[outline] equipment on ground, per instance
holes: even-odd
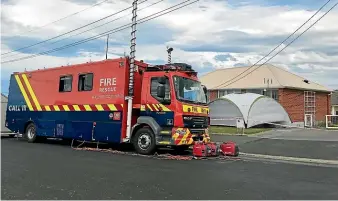
[[[239,154],[239,148],[237,144],[231,141],[227,141],[229,142],[224,142],[220,145],[220,149],[222,154],[228,156],[236,156],[236,158]]]

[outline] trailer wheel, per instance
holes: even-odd
[[[26,128],[25,133],[25,138],[26,138],[28,142],[35,142],[37,139],[36,131],[36,127],[34,123],[30,123]]]
[[[133,138],[133,145],[136,151],[141,154],[148,155],[154,153],[156,146],[155,137],[153,131],[149,128],[140,128],[135,134]]]

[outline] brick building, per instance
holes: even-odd
[[[201,76],[201,81],[208,89],[208,100],[210,101],[230,93],[245,93],[247,92],[265,95],[273,98],[279,102],[285,109],[289,115],[292,122],[303,125],[311,126],[320,121],[325,121],[325,115],[330,114],[331,106],[331,90],[319,84],[313,82],[270,64],[266,64],[254,71],[258,66],[256,66],[247,71],[248,67],[223,68],[213,71]]]

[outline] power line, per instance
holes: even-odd
[[[326,12],[318,19],[306,29],[294,39],[283,48],[275,54],[269,59],[263,63],[261,64],[256,68],[243,77],[242,77],[239,79],[224,86],[222,87],[226,87],[240,80],[241,79],[242,79],[248,75],[262,66],[272,59],[285,49],[289,46],[296,40],[311,28],[325,16],[335,7],[338,5],[338,2],[335,4]],[[216,87],[220,86],[222,85],[219,85]]]
[[[68,36],[65,38],[63,38],[59,40],[55,41],[49,44],[51,45],[59,42],[72,37],[77,36],[90,31],[103,26],[118,20],[127,16],[131,15],[131,13],[128,14],[124,15],[120,17],[116,18],[112,20],[102,24],[86,30],[70,36]],[[137,11],[140,11],[155,5],[165,0],[160,0],[156,2],[142,8]]]
[[[70,17],[78,14],[86,10],[90,9],[103,3],[109,0],[104,0],[100,2],[99,2],[88,7],[84,9],[71,14],[54,21],[48,23],[39,27],[35,28],[32,29],[21,34],[16,35],[13,37],[17,36],[21,36],[25,33],[29,33],[35,30],[37,30],[45,27],[58,22]]]
[[[116,15],[133,7],[131,6],[126,8],[125,8],[117,12],[104,17],[98,20],[92,22],[88,24],[84,25],[80,27],[67,32],[56,36],[39,42],[31,45],[14,50],[1,54],[1,55],[5,55],[10,53],[25,49],[41,44],[46,42],[60,37],[73,32],[88,26],[103,20],[115,15]],[[149,0],[144,0],[139,3],[140,4],[141,4]]]
[[[81,44],[100,38],[107,35],[108,34],[116,33],[129,28],[130,27],[128,26],[132,24],[130,23],[124,25],[103,33],[72,43],[64,46],[47,51],[38,53],[34,55],[19,58],[2,62],[2,64],[7,63],[11,63],[17,61],[23,60],[36,57],[41,55],[45,55],[54,52],[68,48]],[[187,0],[185,1],[180,3],[163,10],[153,14],[149,15],[148,16],[141,19],[137,20],[138,24],[141,24],[146,22],[164,15],[172,12],[181,8],[185,7],[198,1],[200,0],[196,0],[194,1],[174,9],[171,8],[173,8],[190,1],[192,0]],[[168,11],[157,16],[154,16],[169,9],[173,10]]]
[[[261,61],[267,57],[279,47],[286,41],[291,37],[306,24],[324,8],[331,0],[328,0],[325,4],[318,9],[314,14],[299,27],[291,34],[285,39],[281,42],[273,49],[266,55],[262,58],[259,60],[254,64],[235,77],[213,88],[216,88],[233,80],[237,77],[243,74],[259,63]]]

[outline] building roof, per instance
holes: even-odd
[[[214,89],[238,89],[271,88],[291,88],[307,90],[320,91],[330,92],[333,91],[324,86],[317,83],[311,81],[310,79],[308,83],[303,82],[306,79],[299,76],[289,72],[281,68],[274,66],[270,64],[265,64],[259,68],[256,66],[245,72],[243,72],[249,68],[249,66],[245,67],[223,68],[208,73],[200,77],[201,83],[211,90]],[[269,86],[267,80],[267,79],[270,79]],[[232,78],[239,76],[238,78],[234,79]]]
[[[331,96],[331,105],[338,105],[338,90],[337,90],[333,92]]]

